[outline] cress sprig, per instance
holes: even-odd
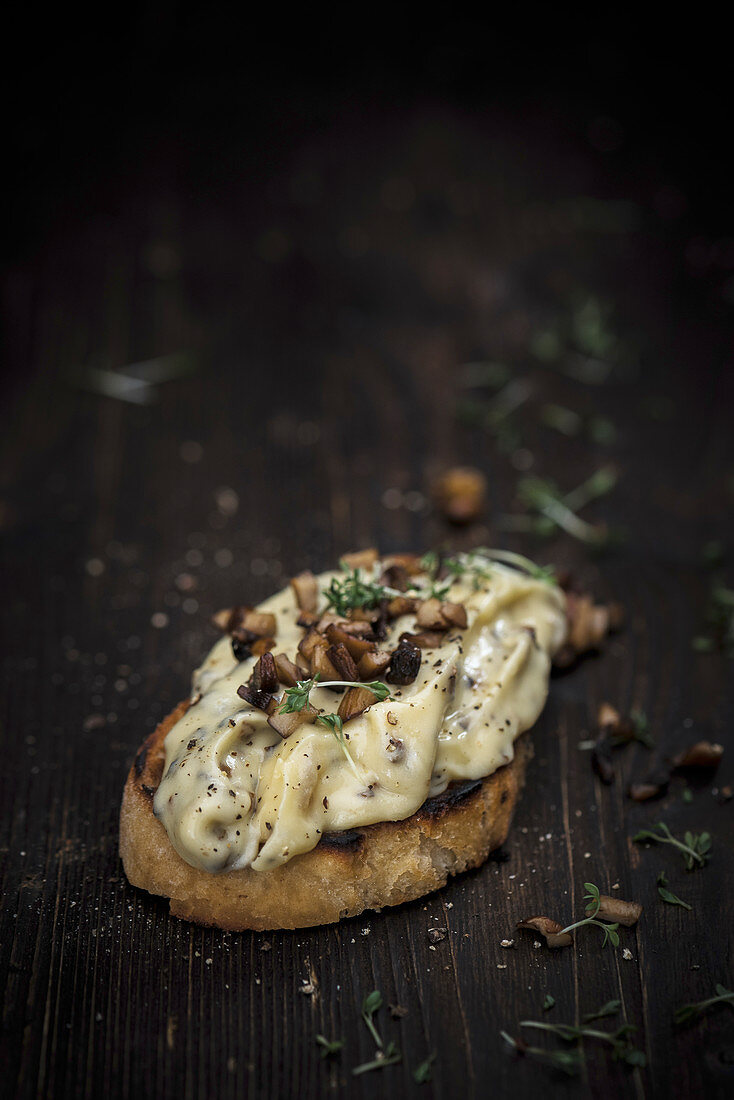
[[[595,884],[588,882],[583,884],[587,892],[583,897],[588,903],[586,907],[587,916],[561,930],[560,935],[585,925],[597,926],[604,931],[604,938],[602,944],[603,949],[609,941],[615,947],[619,946],[619,937],[617,931],[619,926],[618,922],[612,923],[603,922],[595,919],[601,905],[600,890]]]
[[[340,681],[322,681],[318,672],[314,677],[297,682],[294,687],[285,688],[283,697],[279,707],[280,712],[285,714],[302,711],[309,704],[311,691],[316,687],[328,687],[365,688],[374,694],[379,702],[386,700],[390,697],[390,690],[386,684],[378,680],[370,682]]]
[[[717,983],[715,987],[715,996],[700,1002],[685,1004],[676,1009],[674,1017],[676,1024],[685,1023],[704,1012],[710,1007],[721,1004],[727,1004],[734,1009],[734,991],[726,989],[723,985]]]
[[[294,687],[286,688],[279,707],[280,712],[287,714],[301,711],[309,705],[311,691],[316,687],[349,687],[365,688],[374,694],[379,702],[390,697],[389,687],[380,681],[373,681],[368,683],[344,681],[321,681],[318,673],[312,678],[297,682]],[[350,752],[344,732],[342,718],[336,713],[320,714],[316,719],[316,724],[321,724],[330,730],[343,752],[348,763],[359,783],[365,783],[365,779]]]
[[[632,839],[637,843],[647,841],[671,845],[679,850],[685,859],[687,870],[692,870],[697,866],[703,867],[709,861],[712,844],[710,833],[693,834],[688,830],[684,835],[684,842],[674,837],[667,825],[663,822],[658,822],[656,827],[660,832],[644,829],[639,831]]]

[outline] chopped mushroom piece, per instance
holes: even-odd
[[[279,702],[269,693],[253,688],[249,683],[241,685],[237,688],[237,693],[245,702],[254,707],[265,711],[269,714],[273,714]]]
[[[433,485],[433,495],[439,508],[447,520],[457,524],[465,524],[477,520],[484,510],[487,484],[485,476],[478,469],[471,467],[455,467],[446,471]]]
[[[232,631],[231,638],[231,642],[233,654],[238,662],[242,662],[252,655],[252,645],[257,639],[257,635],[254,634],[241,628],[236,628]]]
[[[548,947],[554,948],[568,946],[574,942],[571,934],[563,931],[563,925],[545,916],[535,916],[517,922],[517,929],[530,930],[543,936],[546,940]]]
[[[251,648],[252,654],[256,656],[260,656],[265,653],[271,651],[274,647],[276,643],[274,637],[259,637],[252,643]]]
[[[628,790],[628,794],[631,799],[637,802],[644,802],[661,796],[666,793],[670,780],[670,774],[666,771],[659,771],[638,783],[632,783]]]
[[[394,564],[383,570],[380,579],[381,584],[400,591],[404,591],[409,587],[410,581],[409,575],[406,569],[402,565]]]
[[[398,566],[402,568],[411,576],[417,575],[424,572],[424,568],[421,557],[417,554],[405,553],[403,554],[393,554],[386,556],[383,560],[383,565],[386,569],[394,566]]]
[[[277,654],[274,658],[276,670],[279,682],[285,686],[292,687],[302,678],[302,670],[295,664],[284,654]]]
[[[419,603],[416,615],[416,621],[418,626],[424,629],[435,630],[446,630],[448,625],[444,619],[441,610],[441,601],[436,598],[430,598]]]
[[[320,617],[317,613],[304,611],[300,613],[296,621],[298,626],[308,629],[318,623]]]
[[[267,720],[269,725],[284,739],[288,737],[304,724],[314,722],[318,716],[318,711],[309,704],[300,711],[284,713],[277,709],[269,716]]]
[[[233,633],[239,630],[250,633],[256,637],[270,636],[275,635],[277,627],[275,615],[271,613],[258,612],[245,605],[218,611],[212,618],[212,623],[225,633]]]
[[[337,713],[344,723],[364,712],[370,706],[377,701],[376,696],[365,687],[352,687],[347,690],[341,700]]]
[[[416,601],[415,597],[401,596],[397,596],[390,600],[387,606],[387,613],[390,619],[394,619],[404,615],[412,613],[415,609]]]
[[[278,679],[275,662],[272,653],[266,651],[259,659],[256,663],[251,676],[250,684],[254,691],[261,691],[273,695],[278,687]]]
[[[603,702],[598,706],[597,719],[600,730],[607,732],[615,732],[621,723],[621,718],[617,709],[607,702]]]
[[[392,657],[390,652],[380,650],[373,652],[367,652],[360,658],[357,666],[359,679],[370,681],[382,675],[389,665]]]
[[[639,919],[644,907],[639,903],[625,901],[619,898],[605,895],[600,895],[599,899],[600,903],[596,917],[613,921],[628,927],[635,925]]]
[[[614,781],[615,775],[611,757],[612,751],[612,743],[605,733],[601,733],[594,744],[591,756],[591,762],[593,770],[605,785],[611,785]]]
[[[418,674],[421,662],[421,649],[406,640],[402,640],[392,655],[386,678],[391,683],[398,685],[406,685],[414,681]]]
[[[674,769],[691,768],[716,768],[724,755],[724,749],[721,744],[702,741],[693,745],[673,758],[672,765]]]
[[[340,642],[330,646],[326,652],[328,658],[336,670],[339,678],[348,681],[355,681],[358,676],[357,667],[354,660],[349,651],[344,643]]]
[[[441,605],[440,611],[444,620],[451,626],[463,629],[467,627],[468,621],[466,609],[463,604],[453,603],[445,600]]]
[[[358,569],[369,569],[373,567],[379,559],[378,549],[370,548],[365,550],[342,555],[341,561],[349,570]]]
[[[310,627],[301,639],[298,645],[298,651],[309,664],[314,651],[317,646],[325,644],[322,636],[315,627]]]
[[[231,633],[234,628],[239,622],[240,613],[247,609],[240,607],[235,607],[219,610],[213,615],[211,620],[213,625],[224,633]]]
[[[442,602],[435,598],[431,598],[420,603],[417,610],[416,617],[417,625],[425,629],[445,631],[452,627],[465,628],[468,622],[466,610],[463,605],[446,601]]]
[[[307,570],[292,578],[290,584],[294,592],[299,609],[303,612],[314,613],[317,609],[319,594],[318,581],[312,572]]]
[[[333,624],[327,628],[326,635],[329,642],[333,645],[343,644],[355,662],[359,661],[364,654],[375,650],[375,643],[344,630],[341,625]]]
[[[620,627],[624,615],[618,604],[597,605],[589,595],[572,592],[566,592],[568,629],[566,641],[556,654],[553,661],[555,667],[564,668],[570,666],[582,654],[598,649],[606,635]]]
[[[243,617],[242,622],[237,624],[259,636],[264,637],[274,636],[277,630],[276,617],[273,613],[258,612],[249,608],[244,609],[245,613]]]
[[[310,659],[311,672],[313,676],[319,675],[323,681],[340,679],[337,670],[328,655],[328,643],[322,637],[321,644],[316,645],[312,652]]]

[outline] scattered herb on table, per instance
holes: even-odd
[[[715,987],[715,996],[701,1002],[685,1004],[676,1009],[674,1017],[676,1024],[684,1023],[696,1017],[715,1005],[726,1004],[734,1008],[734,991],[726,989],[723,985],[717,983]]]
[[[550,1032],[569,1042],[577,1040],[592,1039],[607,1043],[611,1046],[614,1060],[619,1060],[633,1066],[643,1066],[647,1063],[644,1053],[632,1045],[631,1037],[636,1031],[636,1026],[624,1023],[613,1032],[607,1032],[583,1025],[551,1024],[540,1021],[521,1021],[520,1026]]]
[[[697,652],[710,652],[717,648],[729,656],[734,656],[734,589],[726,586],[719,580],[715,580],[710,587],[706,617],[709,628],[708,633],[693,638],[692,645]]]
[[[617,999],[608,1001],[597,1010],[593,1012],[584,1014],[583,1021],[586,1023],[599,1019],[617,1014],[621,1006],[621,1001]]]
[[[543,1011],[548,1011],[554,1007],[556,1002],[554,997],[550,994],[546,994],[543,1004]]]
[[[554,1050],[530,1046],[522,1040],[514,1039],[506,1031],[501,1031],[500,1035],[519,1055],[531,1057],[565,1073],[569,1076],[577,1075],[583,1063],[583,1053],[579,1050]]]
[[[375,1070],[381,1069],[400,1062],[402,1057],[395,1043],[391,1041],[384,1050],[378,1050],[374,1059],[370,1061],[357,1066],[352,1069],[352,1075],[357,1076]]]
[[[376,1043],[379,1048],[383,1048],[383,1041],[377,1030],[373,1021],[373,1017],[383,1005],[383,999],[381,993],[377,990],[373,991],[364,998],[361,1011],[362,1017]]]
[[[586,917],[562,929],[561,934],[568,933],[577,928],[587,925],[592,925],[600,928],[604,933],[602,948],[609,942],[615,947],[619,946],[619,936],[617,930],[619,926],[619,922],[609,923],[601,921],[595,919],[601,907],[601,900],[599,888],[595,884],[587,882],[584,886],[587,892],[583,897],[588,903],[586,907]]]
[[[608,533],[604,525],[594,525],[582,519],[577,513],[591,501],[610,492],[618,479],[613,467],[602,467],[573,491],[564,495],[552,481],[535,477],[522,478],[518,483],[517,490],[520,501],[529,509],[535,512],[550,525],[550,531],[560,528],[575,538],[589,545],[601,545],[607,541]],[[544,533],[538,527],[536,533]]]
[[[436,1058],[435,1052],[432,1052],[427,1059],[414,1069],[412,1074],[414,1081],[418,1084],[423,1084],[429,1082],[432,1078],[432,1072],[431,1067]]]
[[[684,834],[684,841],[680,841],[674,837],[665,823],[659,822],[656,827],[660,832],[644,829],[631,838],[637,843],[647,841],[672,845],[680,851],[684,859],[688,870],[692,870],[697,866],[703,867],[709,861],[712,844],[710,834],[704,832],[700,834],[694,834],[688,831]]]
[[[322,1059],[336,1054],[344,1047],[345,1043],[344,1039],[328,1040],[321,1034],[317,1034],[315,1038],[316,1043],[321,1047],[321,1055]]]
[[[687,903],[671,892],[668,888],[668,881],[665,872],[661,871],[657,878],[658,894],[663,901],[669,904],[679,906],[689,911],[692,911],[692,906]]]

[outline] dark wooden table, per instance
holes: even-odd
[[[10,365],[0,490],[3,596],[0,975],[4,989],[2,1092],[25,1097],[464,1096],[725,1096],[734,1092],[734,1011],[722,1006],[683,1028],[673,1025],[674,1008],[734,984],[732,813],[734,666],[722,653],[696,654],[712,575],[701,554],[711,540],[733,547],[732,353],[733,245],[689,200],[686,184],[626,143],[610,123],[551,110],[475,111],[428,99],[392,111],[344,106],[272,134],[211,136],[202,122],[190,142],[149,132],[68,191],[4,274]],[[165,904],[128,886],[118,859],[118,809],[124,778],[138,743],[187,691],[189,673],[214,640],[209,613],[235,601],[258,602],[302,567],[326,568],[345,550],[373,543],[385,550],[505,544],[568,569],[599,596],[625,604],[628,624],[600,656],[555,679],[503,862],[492,861],[420,902],[317,930],[234,935],[171,920]],[[617,488],[581,513],[621,534],[600,556],[561,533],[542,541],[503,530],[521,476],[551,477],[567,491],[608,463],[619,472]],[[617,997],[621,1014],[599,1026],[633,1023],[649,1068],[632,1072],[591,1041],[577,1081],[508,1051],[499,1030],[520,1034],[520,1019],[571,1022]],[[574,947],[553,953],[514,927],[531,912],[578,919],[588,880],[645,904],[640,925],[603,950],[595,929],[581,929]],[[431,478],[456,462],[478,465],[489,478],[488,510],[478,525],[455,531],[431,508]],[[614,754],[615,783],[603,787],[579,744],[595,736],[598,703],[646,713],[655,748],[635,744]],[[674,778],[664,798],[640,805],[627,798],[627,785],[701,737],[729,745],[717,774]],[[381,1010],[380,1027],[403,1051],[402,1064],[352,1079],[351,1068],[374,1053],[358,1008],[373,988],[409,1011],[400,1021]],[[469,362],[501,363],[525,400],[492,430],[476,423],[495,391],[460,389]],[[658,821],[714,837],[710,866],[688,874],[676,851],[633,844],[635,831]],[[659,901],[655,879],[662,869],[692,912]],[[315,1034],[346,1040],[341,1056],[322,1061]],[[549,403],[572,410],[568,436],[547,423]],[[418,1088],[411,1072],[434,1051],[433,1081]],[[433,946],[426,931],[437,924],[449,935]],[[734,581],[731,555],[720,575]]]

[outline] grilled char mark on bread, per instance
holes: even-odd
[[[127,877],[132,884],[169,899],[173,916],[233,931],[307,927],[330,923],[373,909],[413,900],[445,885],[449,876],[480,865],[506,838],[531,751],[528,739],[521,737],[515,744],[515,760],[484,779],[455,784],[404,821],[384,822],[341,833],[327,834],[315,848],[269,871],[240,870],[213,874],[187,864],[173,848],[164,827],[153,813],[153,796],[160,782],[164,766],[166,734],[188,709],[189,701],[183,701],[142,744],[126,781],[120,817],[120,850]]]

